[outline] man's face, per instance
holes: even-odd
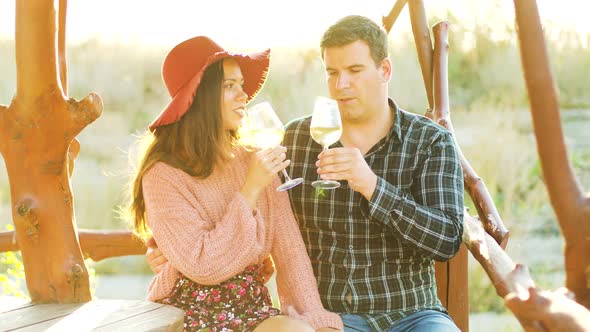
[[[387,96],[387,86],[391,73],[391,65],[388,57],[377,65],[371,56],[368,44],[362,40],[358,40],[347,45],[339,47],[324,48],[324,62],[326,70],[330,96],[337,100],[343,121],[362,121],[368,118],[377,111],[378,105],[382,105],[384,100]]]

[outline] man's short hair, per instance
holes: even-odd
[[[382,60],[388,56],[389,50],[387,33],[384,28],[376,23],[372,20],[366,17],[357,15],[350,15],[339,20],[327,29],[322,37],[320,45],[322,58],[323,58],[325,49],[331,47],[338,47],[345,46],[356,41],[361,40],[367,43],[369,47],[371,56],[377,66]]]

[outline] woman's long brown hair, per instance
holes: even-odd
[[[228,134],[223,128],[221,110],[221,93],[223,77],[223,60],[209,66],[204,73],[192,104],[180,120],[174,123],[156,128],[153,133],[147,132],[142,139],[147,147],[139,160],[137,172],[131,184],[131,202],[128,208],[129,219],[133,220],[135,232],[144,240],[151,235],[146,222],[146,211],[143,193],[142,179],[155,163],[162,162],[179,169],[195,177],[205,178],[211,174],[216,163],[227,157],[227,148],[235,139],[235,133]]]

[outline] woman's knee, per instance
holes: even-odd
[[[307,323],[301,320],[286,316],[279,315],[267,319],[258,326],[253,332],[314,332],[314,329]]]

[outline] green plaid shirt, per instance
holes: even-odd
[[[283,144],[287,147],[287,157],[292,162],[288,170],[292,178],[303,177],[306,182],[290,190],[291,205],[297,219],[317,278],[320,295],[324,306],[333,312],[358,314],[365,316],[374,330],[383,331],[408,314],[427,309],[446,311],[437,297],[433,260],[445,261],[453,257],[461,246],[463,210],[463,177],[459,159],[450,133],[427,118],[401,110],[390,99],[390,107],[395,113],[395,121],[387,136],[374,145],[365,156],[365,160],[378,177],[376,189],[370,202],[350,188],[346,181],[341,181],[341,187],[334,190],[317,191],[310,183],[318,179],[315,163],[322,148],[310,136],[310,117],[294,120],[288,124]],[[352,294],[352,303],[347,303],[346,296]],[[340,141],[332,147],[341,146]]]

